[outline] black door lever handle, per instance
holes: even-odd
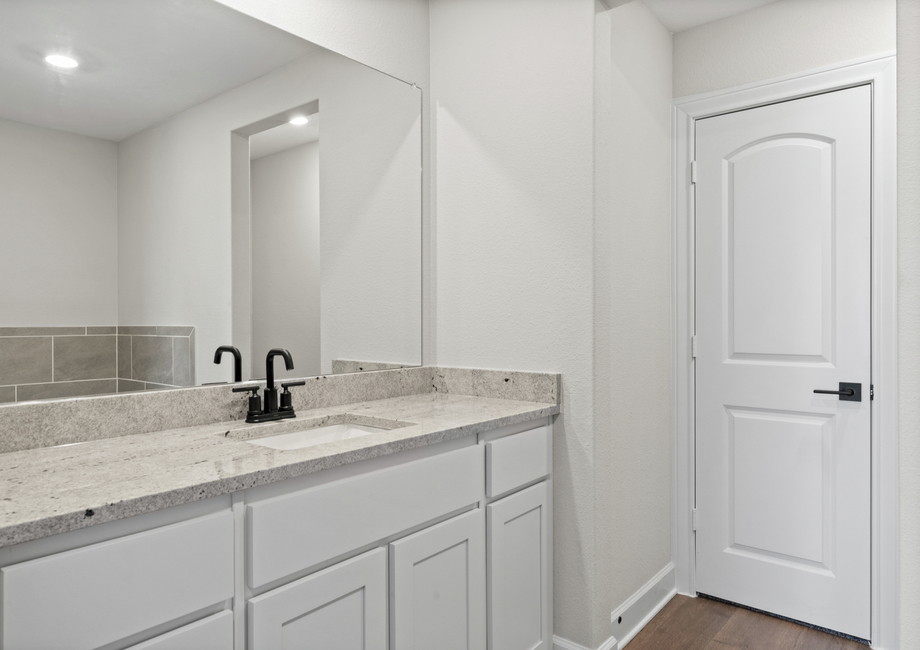
[[[857,383],[839,382],[839,390],[827,390],[815,389],[813,393],[838,395],[841,401],[861,401],[861,384]]]

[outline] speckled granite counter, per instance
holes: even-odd
[[[386,381],[386,373],[427,372],[414,388],[425,392],[350,403],[328,399],[336,405],[302,409],[313,397],[301,395],[297,418],[306,420],[348,414],[413,424],[352,439],[327,443],[302,449],[279,451],[234,439],[230,433],[247,425],[238,419],[154,432],[84,436],[87,441],[60,447],[41,447],[0,453],[0,547],[10,545],[236,491],[301,475],[559,413],[559,375],[423,368],[379,373],[375,381]],[[367,383],[367,375],[339,375],[347,395],[355,394],[347,378]],[[88,404],[97,411],[108,407],[89,400]],[[48,433],[44,439],[57,441],[61,438]],[[520,387],[512,391],[513,379]]]

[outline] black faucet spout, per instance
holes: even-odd
[[[234,360],[234,382],[237,383],[241,382],[242,370],[241,363],[242,361],[240,352],[236,346],[224,345],[217,348],[214,357],[214,363],[219,365],[223,353],[228,352],[232,353]]]
[[[266,376],[267,390],[274,390],[274,370],[273,361],[276,356],[282,356],[285,362],[285,368],[289,371],[294,369],[292,357],[288,350],[279,348],[274,348],[269,351],[266,358]]]

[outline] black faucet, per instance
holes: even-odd
[[[215,352],[214,359],[214,364],[220,364],[223,352],[228,352],[232,353],[234,358],[234,382],[238,383],[242,381],[241,355],[239,350],[234,346],[224,345],[217,348]]]
[[[266,360],[266,387],[264,393],[264,412],[274,412],[278,411],[278,392],[274,384],[274,367],[273,363],[276,356],[280,356],[284,359],[286,371],[294,370],[294,366],[291,354],[286,349],[274,348],[267,353]]]
[[[250,397],[246,420],[247,423],[259,423],[296,417],[292,403],[292,396],[289,390],[290,387],[306,385],[304,380],[282,383],[281,403],[279,408],[278,399],[278,392],[274,384],[274,370],[273,365],[274,357],[279,356],[284,357],[286,370],[294,370],[293,360],[289,352],[284,349],[276,348],[269,351],[266,358],[266,387],[264,393],[265,400],[263,409],[258,394],[259,386],[234,388],[232,392],[253,392]]]

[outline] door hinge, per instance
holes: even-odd
[[[695,507],[691,512],[692,517],[691,515],[692,530],[695,531],[697,530],[698,522],[698,511]]]
[[[691,184],[695,184],[697,181],[697,163],[695,160],[690,162],[690,180]]]
[[[690,344],[691,358],[697,358],[697,338],[695,335],[690,337]]]
[[[873,400],[874,400],[874,385],[870,384],[870,401]]]

